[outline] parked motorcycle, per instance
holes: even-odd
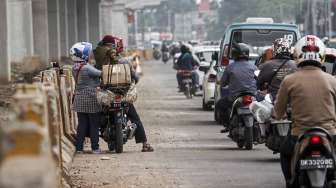
[[[193,84],[192,77],[192,71],[178,71],[178,73],[182,75],[182,89],[184,93],[188,100],[189,99],[193,99],[191,98],[195,95],[196,89]]]
[[[254,96],[248,93],[246,93],[237,98],[234,102],[232,108],[230,117],[229,128],[229,136],[232,140],[236,142],[238,147],[241,148],[245,147],[248,151],[249,150],[253,149],[253,143],[260,142],[260,129],[255,121],[252,113],[249,108],[249,105],[253,102],[254,98]]]
[[[170,55],[168,51],[167,52],[163,52],[162,56],[162,60],[165,64],[169,61],[170,57]]]
[[[303,187],[308,188],[312,187],[317,188],[332,188],[336,187],[335,155],[334,142],[333,137],[329,135],[327,131],[321,128],[312,128],[304,133],[298,140],[296,144],[294,154],[292,159],[291,168],[292,178],[291,182],[294,187]]]
[[[108,106],[103,106],[103,113],[104,119],[102,125],[100,129],[101,136],[107,143],[110,151],[116,151],[116,153],[123,153],[123,146],[127,141],[128,139],[132,139],[134,135],[137,126],[128,122],[128,119],[126,113],[128,107],[128,103],[123,99],[123,95],[119,93],[115,92],[113,102]]]

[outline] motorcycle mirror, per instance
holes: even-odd
[[[267,103],[272,103],[273,100],[271,95],[270,94],[266,94],[265,97],[265,101],[269,102]]]

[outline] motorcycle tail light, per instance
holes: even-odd
[[[216,75],[212,74],[210,74],[208,80],[209,83],[213,83],[216,82],[217,78],[216,79]]]
[[[314,135],[312,136],[311,136],[309,141],[310,143],[311,144],[315,144],[313,145],[317,144],[321,144],[322,142],[322,140],[320,136]]]
[[[252,102],[252,96],[243,96],[243,104],[246,105],[250,105]]]

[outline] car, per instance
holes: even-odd
[[[218,53],[220,49],[219,46],[215,46],[211,45],[212,46],[194,46],[192,52],[194,57],[197,58],[200,64],[200,67],[204,67],[205,69],[209,69],[212,61],[212,57],[213,53],[217,52]],[[199,70],[196,70],[199,76],[199,79],[200,89],[203,90],[203,83],[205,72],[198,69]]]
[[[200,70],[205,72],[205,74],[203,80],[203,93],[202,108],[207,111],[212,109],[212,107],[214,104],[215,98],[216,76],[217,72],[215,71],[214,66],[216,65],[216,61],[213,59],[211,62],[210,67],[200,67]]]
[[[233,62],[231,51],[234,42],[239,43],[244,43],[250,46],[250,63],[255,63],[264,50],[271,47],[274,40],[278,38],[287,38],[293,46],[301,36],[299,29],[297,25],[289,24],[275,23],[270,19],[253,19],[249,18],[246,22],[242,23],[235,23],[229,26],[228,27],[221,41],[219,57],[215,67],[214,68],[217,72],[216,76],[215,97],[214,117],[217,122],[221,124],[223,123],[222,120],[223,113],[220,107],[220,100],[225,96],[229,95],[228,87],[221,87],[221,79],[227,65]]]

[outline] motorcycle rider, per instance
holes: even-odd
[[[336,80],[333,76],[322,71],[321,69],[324,62],[325,54],[325,46],[321,40],[317,37],[312,35],[307,35],[298,41],[295,47],[294,57],[296,58],[296,63],[298,67],[298,71],[287,76],[285,78],[282,82],[276,98],[274,109],[274,114],[276,119],[282,119],[286,113],[287,105],[290,104],[292,109],[292,124],[291,133],[282,145],[280,150],[281,154],[280,157],[282,170],[288,187],[294,186],[288,182],[291,178],[290,167],[290,163],[296,142],[299,136],[311,128],[318,126],[324,128],[332,135],[336,135],[336,111],[335,107],[336,103]]]
[[[199,64],[197,60],[192,56],[191,49],[187,45],[183,44],[181,47],[181,54],[177,62],[176,69],[178,70],[177,75],[176,75],[180,92],[182,92],[182,78],[183,80],[182,74],[178,71],[192,71],[192,79],[194,87],[195,87],[197,91],[199,87],[199,76],[197,72],[195,71],[195,67],[199,66]]]
[[[249,48],[246,44],[242,43],[234,43],[232,49],[232,55],[234,59],[234,62],[228,65],[225,70],[221,80],[221,87],[225,87],[228,86],[229,91],[229,95],[223,98],[218,102],[220,102],[219,106],[224,114],[223,120],[225,129],[221,132],[225,132],[229,131],[228,127],[229,123],[230,113],[232,105],[235,99],[241,95],[246,93],[250,94],[255,95],[257,91],[255,77],[254,72],[258,69],[255,65],[249,62]]]
[[[274,41],[272,46],[273,56],[274,57],[270,60],[259,66],[260,72],[257,79],[257,87],[259,91],[267,90],[267,93],[270,93],[274,100],[278,90],[282,81],[287,75],[292,73],[296,71],[297,69],[295,62],[291,60],[291,48],[290,44],[288,40],[284,38],[279,38]]]
[[[122,58],[120,54],[123,52],[123,44],[122,39],[114,36],[108,35],[106,35],[99,43],[99,45],[94,51],[96,62],[96,66],[101,69],[103,64],[104,65],[108,64],[110,63],[108,59],[106,58],[106,54],[113,55],[115,56],[119,64],[120,63],[129,63],[127,59]],[[133,123],[137,125],[137,127],[135,133],[135,137],[136,143],[142,143],[143,147],[142,152],[150,152],[154,151],[153,147],[149,144],[147,143],[147,139],[143,124],[133,104],[129,103],[129,108],[127,112],[127,116],[129,120]],[[136,83],[138,82],[139,78],[133,69],[131,69],[131,74],[132,80]]]

